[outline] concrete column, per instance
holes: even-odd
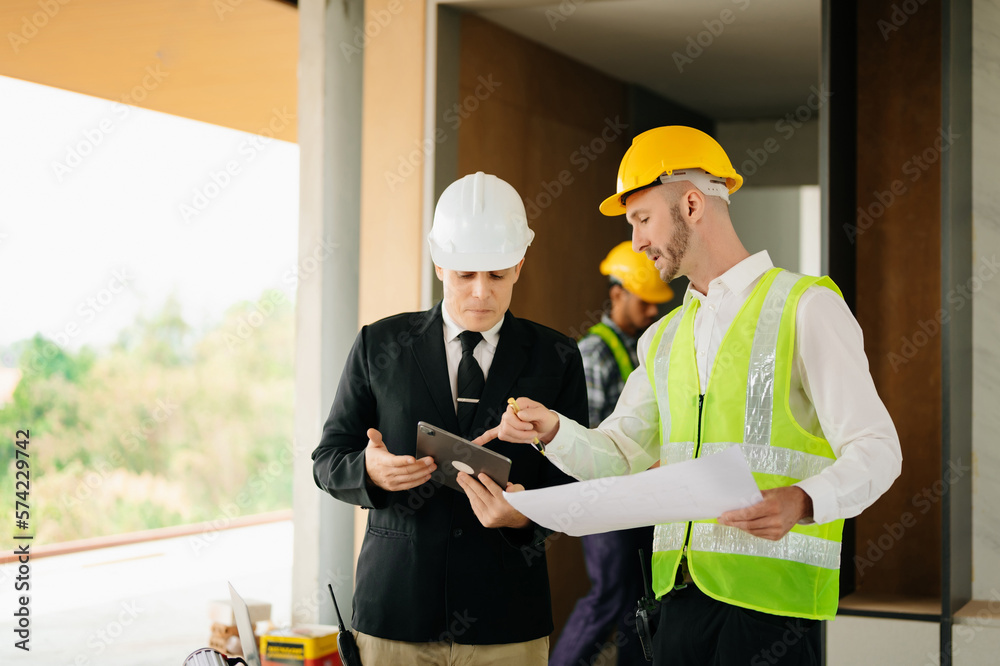
[[[322,0],[300,0],[299,130],[300,162],[299,269],[297,300],[294,496],[293,622],[335,623],[335,616],[326,585],[332,582],[346,622],[350,617],[354,565],[353,508],[319,491],[313,481],[310,454],[318,442],[325,417],[331,406],[346,356],[358,330],[362,93],[363,56],[355,41],[364,20],[364,0],[341,0],[332,4]]]
[[[972,312],[973,336],[973,454],[977,463],[974,470],[973,497],[974,571],[973,598],[986,600],[993,599],[1000,591],[1000,517],[995,510],[1000,497],[1000,456],[996,444],[996,434],[1000,429],[1000,412],[996,408],[1000,393],[1000,281],[996,263],[1000,254],[1000,197],[996,185],[1000,172],[1000,157],[996,151],[1000,141],[1000,84],[996,75],[1000,70],[1000,3],[995,0],[975,0],[972,5],[973,17],[972,59],[973,63],[972,86],[973,90],[972,127],[973,252],[970,259],[976,279],[970,283],[968,290],[974,294]]]

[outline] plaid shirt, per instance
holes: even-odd
[[[599,336],[592,334],[587,334],[577,342],[582,356],[588,393],[590,427],[595,427],[613,412],[624,386],[624,382],[613,353]],[[637,346],[638,338],[626,336],[608,315],[602,315],[602,322],[613,330],[621,340],[628,351],[634,367],[638,367]]]

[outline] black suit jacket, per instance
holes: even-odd
[[[368,427],[378,428],[390,453],[415,455],[417,422],[423,420],[451,432],[460,432],[448,376],[440,303],[429,311],[396,315],[362,328],[350,353],[318,448],[313,453],[315,483],[335,498],[369,509],[367,529],[359,558],[353,610],[353,628],[386,639],[414,642],[450,640],[469,645],[521,642],[549,635],[553,629],[544,542],[548,532],[535,525],[525,529],[487,529],[477,519],[466,496],[432,480],[408,491],[388,492],[368,483],[364,460]],[[587,422],[587,393],[581,357],[574,341],[553,330],[507,313],[473,426],[475,435],[498,424],[508,397],[530,397],[577,421]],[[572,481],[530,446],[493,440],[487,447],[513,460],[509,479],[530,489]]]

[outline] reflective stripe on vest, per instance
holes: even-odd
[[[614,330],[602,322],[600,322],[589,328],[588,333],[598,336],[608,346],[614,357],[618,367],[622,379],[624,382],[635,369],[630,356],[622,341]]]
[[[748,554],[798,562],[828,569],[839,569],[840,543],[793,532],[781,540],[773,541],[757,538],[740,529],[713,523],[692,523],[690,544],[693,550],[712,552]],[[659,526],[654,538],[653,551],[678,550],[683,547],[687,532],[685,523],[673,523]]]
[[[752,472],[756,473],[787,476],[801,480],[816,475],[833,463],[832,459],[786,448],[774,447],[767,444],[748,444],[740,442],[714,442],[701,444],[700,456],[710,455],[719,453],[734,445],[740,445]],[[675,462],[693,459],[695,443],[691,442],[670,442],[663,445],[661,458],[666,462]]]
[[[661,423],[661,463],[670,464],[719,452],[735,444],[739,444],[761,489],[790,485],[819,473],[835,461],[831,447],[821,436],[806,431],[795,422],[787,402],[794,352],[795,315],[800,296],[812,285],[819,284],[840,292],[828,278],[807,278],[774,268],[762,277],[725,334],[712,367],[707,391],[700,387],[694,347],[694,318],[700,303],[692,298],[660,323],[646,358],[648,376],[658,403]],[[709,596],[737,605],[771,613],[821,619],[833,618],[836,611],[842,520],[822,525],[797,525],[778,542],[763,539],[713,521],[657,525],[654,534],[654,589],[658,597],[671,589],[683,549],[687,547],[689,570],[697,585]],[[699,394],[704,393],[702,412],[698,414]]]
[[[683,309],[679,307],[665,318],[656,332],[650,346],[646,361],[647,375],[653,388],[655,398],[658,390],[658,381],[661,382],[662,390],[665,396],[667,391],[667,380],[669,373],[669,354],[678,327],[682,319],[680,315]],[[664,412],[661,408],[660,415],[660,433],[661,451],[660,460],[662,465],[667,462],[662,444],[669,440],[671,422],[669,409]],[[663,345],[663,351],[658,354],[657,350]]]

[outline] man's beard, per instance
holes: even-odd
[[[675,203],[671,209],[671,213],[673,224],[673,236],[668,246],[662,249],[661,255],[666,261],[665,266],[659,271],[661,279],[667,284],[678,275],[681,261],[687,252],[690,241],[690,230],[684,222],[679,204]]]

